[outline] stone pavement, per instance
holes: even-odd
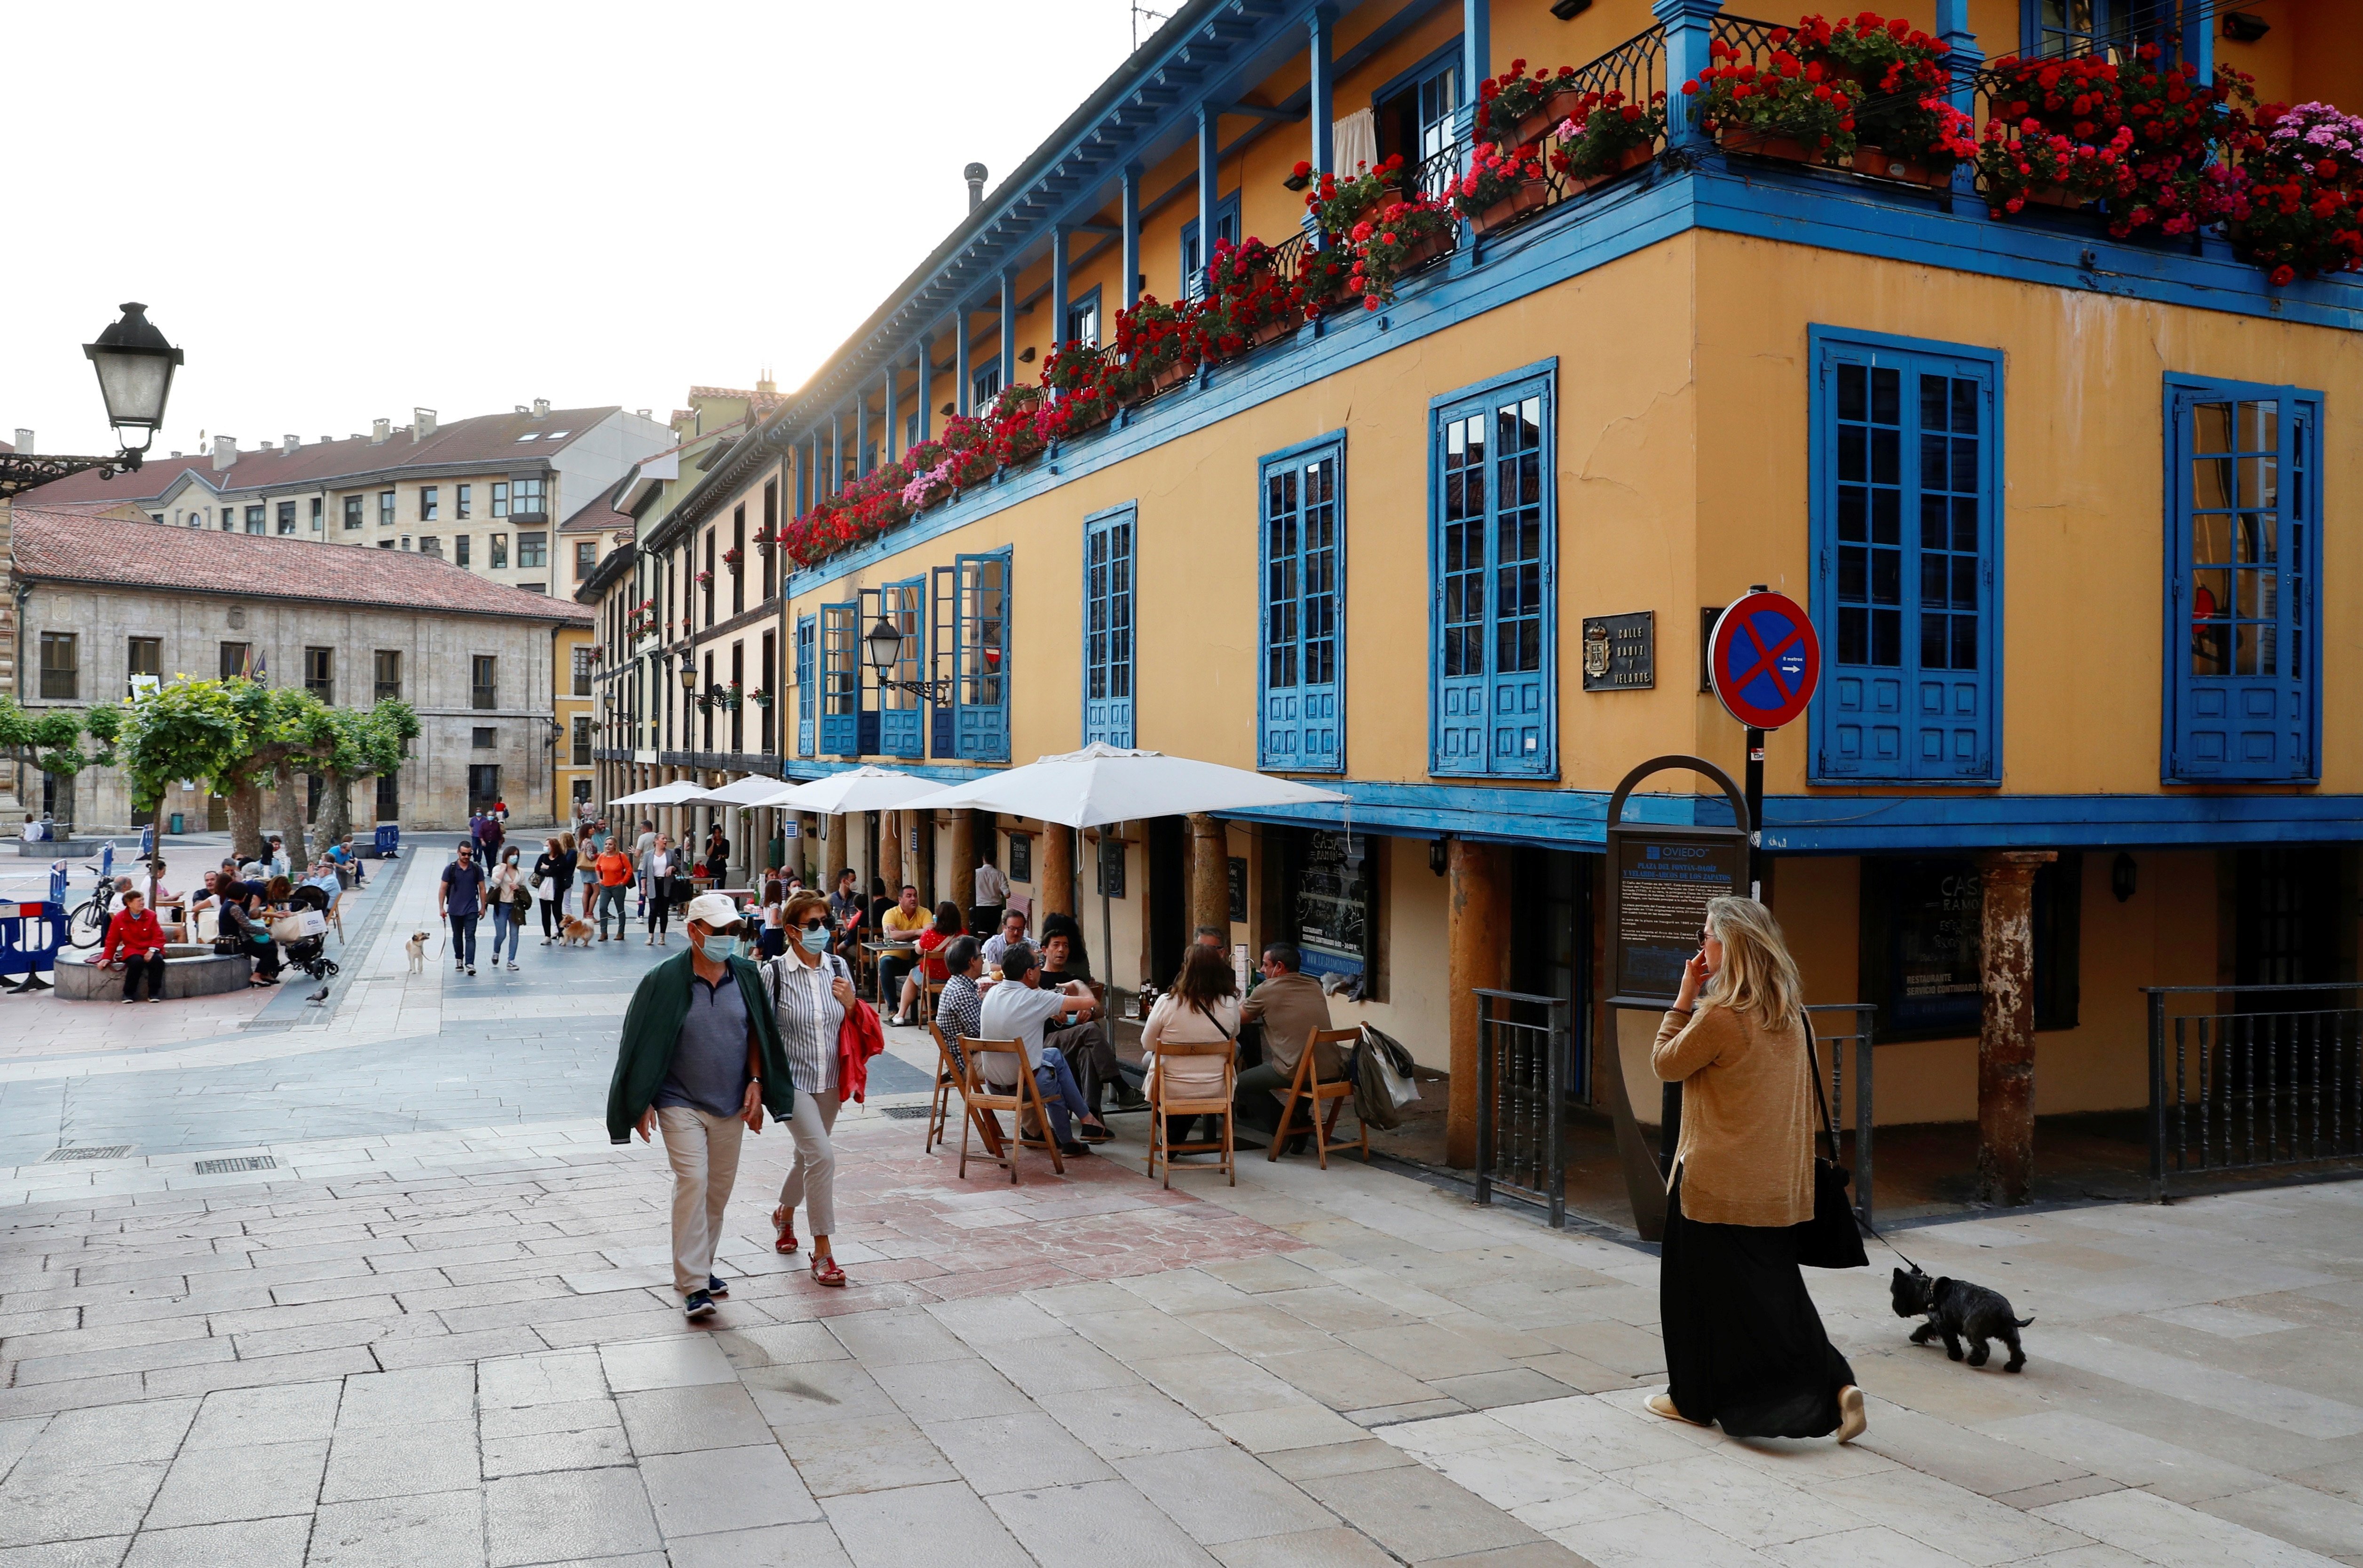
[[[1873,1399],[1863,1442],[1737,1442],[1640,1411],[1661,1375],[1652,1256],[1610,1241],[1563,1235],[1383,1169],[1247,1159],[1236,1189],[1199,1169],[1164,1191],[1138,1176],[1137,1127],[1060,1179],[1029,1157],[1020,1183],[922,1151],[912,1092],[886,1093],[840,1123],[844,1291],[823,1291],[771,1249],[766,1216],[789,1149],[775,1129],[750,1141],[721,1265],[734,1290],[709,1330],[685,1328],[664,1276],[666,1175],[659,1150],[609,1145],[597,1121],[616,1011],[650,949],[527,954],[520,977],[405,976],[392,920],[327,1019],[199,1043],[6,1063],[6,1090],[63,1085],[81,1140],[95,1097],[145,1105],[108,1124],[139,1147],[121,1160],[39,1165],[28,1121],[0,1177],[0,1564],[721,1564],[1544,1563],[2213,1565],[2363,1563],[2363,1185],[2322,1184],[2149,1207],[2089,1207],[1912,1228],[1896,1238],[1933,1270],[1996,1285],[2036,1320],[2023,1375],[1949,1364],[1887,1310],[1884,1270],[1811,1278],[1827,1320]],[[400,915],[432,878],[414,868],[392,892]],[[203,1105],[166,1115],[183,1083]]]

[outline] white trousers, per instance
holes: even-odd
[[[789,1129],[795,1145],[795,1154],[780,1193],[780,1205],[792,1210],[800,1204],[807,1205],[807,1228],[812,1235],[832,1235],[836,1230],[834,1211],[834,1150],[830,1136],[841,1099],[836,1091],[814,1095],[798,1088]]]
[[[738,1116],[715,1116],[691,1107],[663,1107],[658,1111],[659,1125],[674,1177],[671,1214],[671,1235],[676,1287],[684,1295],[707,1288],[727,1203],[734,1187],[746,1125]]]

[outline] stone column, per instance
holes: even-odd
[[[1448,1032],[1450,1051],[1446,1156],[1449,1166],[1473,1168],[1476,1156],[1478,1043],[1474,988],[1506,988],[1511,874],[1504,849],[1454,838],[1448,842]]]
[[[903,882],[917,880],[904,874],[904,825],[907,813],[889,811],[882,815],[880,832],[880,865],[876,874],[885,881],[888,898],[897,898]]]
[[[1037,878],[1037,899],[1033,929],[1038,937],[1043,915],[1053,912],[1074,914],[1074,874],[1075,837],[1072,830],[1058,823],[1045,822],[1041,834]]]
[[[2031,889],[2037,867],[2057,857],[2051,851],[1989,851],[1980,857],[1983,899],[1981,1007],[1978,1079],[1980,1139],[1977,1183],[1980,1200],[2013,1205],[2027,1203],[2033,1168],[2035,1041]]]
[[[827,838],[823,855],[823,890],[833,895],[836,891],[839,874],[850,863],[848,847],[852,818],[841,815],[826,821]]]
[[[1190,911],[1193,931],[1189,939],[1194,943],[1196,927],[1212,926],[1228,933],[1227,840],[1225,826],[1210,815],[1193,813],[1187,818],[1190,835]]]
[[[948,853],[950,862],[948,898],[960,909],[964,922],[968,910],[974,902],[974,871],[978,857],[975,845],[975,813],[966,810],[956,810],[949,815]]]

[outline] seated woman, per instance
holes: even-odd
[[[1162,1044],[1236,1043],[1241,1015],[1236,976],[1225,955],[1214,948],[1193,944],[1172,988],[1157,1002],[1141,1030],[1144,1066],[1151,1080],[1161,1078],[1163,1098],[1210,1100],[1225,1098],[1225,1075],[1222,1060],[1213,1056],[1193,1055],[1175,1058],[1160,1068],[1157,1053]],[[1189,1143],[1193,1116],[1167,1116],[1167,1143]]]
[[[917,1006],[923,981],[942,985],[949,977],[940,950],[954,939],[965,934],[965,922],[956,903],[946,901],[938,905],[932,926],[919,933],[915,943],[919,962],[904,977],[895,1017],[890,1021],[898,1026],[911,1026],[918,1022]]]
[[[234,951],[244,952],[254,959],[255,969],[249,982],[251,987],[275,986],[282,965],[278,945],[262,921],[257,907],[261,901],[253,895],[238,889],[223,902],[218,939],[235,942]]]

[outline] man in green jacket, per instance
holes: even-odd
[[[743,1132],[760,1132],[765,1109],[784,1123],[793,1113],[793,1086],[758,965],[734,954],[742,919],[735,902],[726,895],[708,892],[691,900],[683,911],[690,950],[644,974],[627,1011],[608,1103],[607,1122],[612,1141],[623,1144],[636,1129],[644,1142],[660,1128],[674,1176],[671,1234],[676,1285],[691,1321],[708,1317],[728,1286],[711,1268],[737,1172]]]

